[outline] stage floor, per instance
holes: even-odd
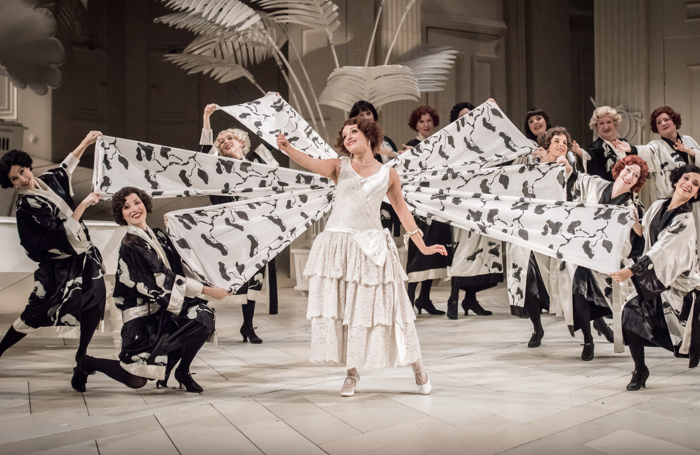
[[[419,315],[416,321],[425,364],[434,388],[431,396],[418,395],[410,367],[387,370],[361,370],[360,390],[352,399],[338,396],[345,372],[342,367],[309,364],[310,324],[305,318],[306,298],[291,288],[280,289],[280,315],[269,316],[265,303],[257,305],[256,332],[265,340],[261,346],[242,342],[238,332],[241,322],[240,308],[217,308],[218,347],[207,344],[193,364],[196,381],[206,390],[201,396],[174,389],[158,390],[152,381],[139,391],[130,390],[99,373],[90,377],[85,395],[74,392],[70,386],[75,342],[27,337],[0,358],[0,455],[47,453],[56,454],[293,454],[498,454],[700,454],[700,371],[687,369],[688,362],[658,348],[646,350],[651,374],[645,391],[625,392],[633,367],[629,354],[613,354],[613,346],[596,336],[596,359],[588,363],[580,360],[582,338],[571,338],[562,319],[543,314],[546,333],[541,348],[527,349],[532,324],[510,316],[504,286],[478,295],[483,306],[496,312],[490,317],[467,316],[451,322],[444,316]],[[117,355],[108,334],[97,334],[88,354],[105,357]],[[449,289],[443,286],[433,290],[433,299],[444,311]],[[5,330],[15,317],[0,316],[0,330]]]

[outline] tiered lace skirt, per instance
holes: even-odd
[[[393,250],[389,252],[383,265],[379,266],[366,256],[350,233],[324,231],[315,239],[304,273],[310,279],[307,317],[312,323],[311,362],[341,364],[348,367],[385,368],[414,363],[421,358],[419,343],[414,323],[415,316],[404,287],[407,278]]]

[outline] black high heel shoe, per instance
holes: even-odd
[[[452,320],[457,320],[458,318],[458,304],[456,300],[452,301],[453,300],[448,300],[447,307],[447,317]]]
[[[470,303],[465,299],[462,303],[462,307],[465,313],[465,316],[468,316],[468,312],[469,310],[473,311],[476,315],[481,316],[487,316],[492,315],[492,312],[484,309],[485,308],[481,307],[478,301],[474,301]]]
[[[592,340],[589,342],[584,342],[584,345],[583,350],[581,356],[582,361],[590,361],[594,359],[594,344]]]
[[[537,330],[532,334],[531,338],[528,343],[528,348],[536,348],[540,346],[541,344],[542,339],[544,335],[544,331],[542,328],[541,330]]]
[[[249,341],[253,344],[260,344],[264,341],[258,337],[254,330],[256,327],[250,327],[242,326],[240,330],[240,334],[241,334],[243,338],[243,342]]]
[[[415,302],[415,306],[418,310],[418,314],[421,314],[422,310],[424,310],[431,315],[444,315],[446,312],[439,310],[435,308],[433,303],[429,300],[425,301],[421,301],[419,297]]]
[[[609,343],[614,343],[614,333],[613,331],[602,318],[598,318],[593,321],[593,327],[597,332],[599,336],[604,336]]]
[[[86,390],[86,385],[88,376],[94,374],[94,371],[88,371],[83,367],[83,363],[84,359],[90,357],[86,355],[76,360],[77,365],[73,370],[73,375],[71,381],[71,385],[74,390],[83,394]]]
[[[157,389],[164,388],[164,389],[168,388],[167,383],[172,370],[172,368],[169,369],[167,368],[166,367],[165,376],[163,380],[157,380],[156,383],[156,387]]]
[[[650,374],[649,369],[645,367],[644,371],[638,372],[637,370],[633,371],[632,378],[630,382],[626,388],[629,391],[637,391],[641,388],[646,388],[646,382]]]
[[[184,372],[180,369],[176,369],[174,376],[177,381],[178,381],[180,390],[184,386],[187,392],[196,393],[203,393],[203,388],[196,383],[189,372]]]

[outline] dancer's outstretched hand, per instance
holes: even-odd
[[[291,145],[284,134],[283,133],[279,133],[277,137],[277,145],[280,150],[286,151]]]
[[[447,253],[445,246],[441,245],[432,245],[430,246],[425,246],[421,249],[421,253],[425,255],[440,254],[446,257]]]
[[[628,268],[624,268],[616,272],[613,272],[609,275],[613,278],[612,279],[619,283],[624,281],[632,277],[633,276],[633,272]]]
[[[221,300],[227,296],[231,295],[226,289],[218,287],[212,287],[204,286],[202,292],[203,294],[212,298],[216,300]]]

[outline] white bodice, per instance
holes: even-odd
[[[390,167],[382,164],[380,169],[369,177],[362,177],[354,170],[348,157],[341,158],[340,171],[336,187],[334,207],[325,228],[326,231],[337,232],[356,233],[371,230],[382,230],[380,215],[381,203],[388,189],[390,172]]]

